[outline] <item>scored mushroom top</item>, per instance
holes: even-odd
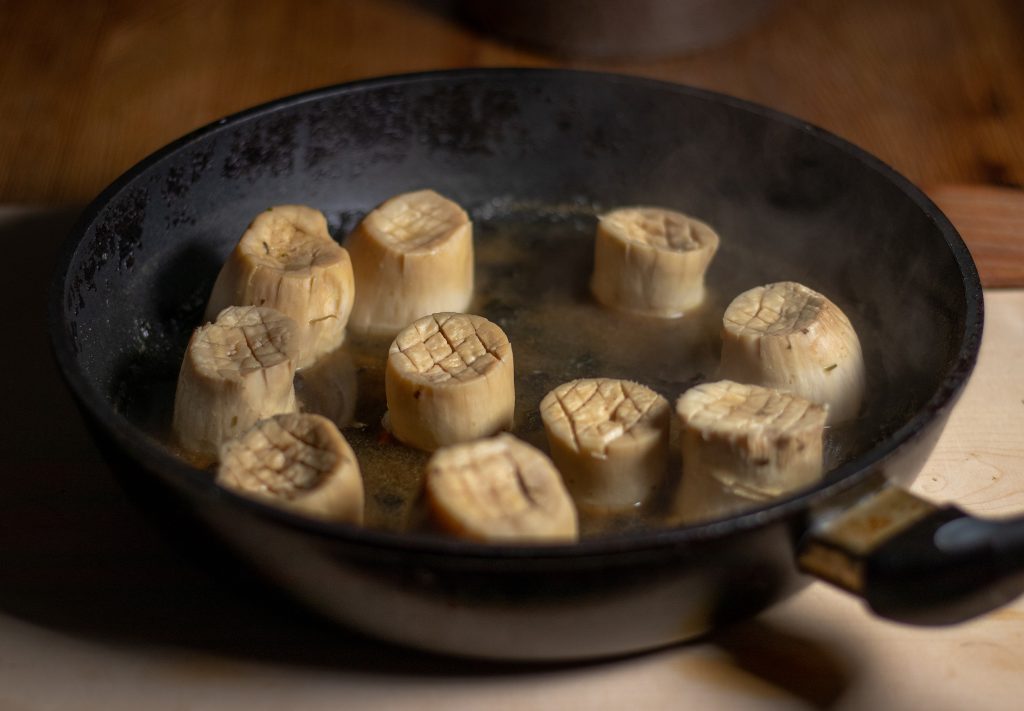
[[[295,362],[299,355],[300,341],[295,321],[270,307],[250,306],[231,306],[220,312],[214,322],[203,325],[194,333],[186,356],[198,373],[211,377],[234,379],[255,371],[273,367],[287,361]]]
[[[753,288],[736,297],[726,310],[723,321],[725,329],[738,335],[750,333],[768,337],[785,338],[798,334],[808,335],[810,329],[821,329],[823,325],[822,319],[844,323],[849,327],[849,322],[839,309],[821,294],[801,284],[794,282],[780,282]]]
[[[237,248],[263,264],[289,272],[303,272],[313,267],[329,265],[339,260],[347,259],[343,249],[329,234],[326,218],[319,210],[299,205],[283,205],[267,209],[255,218],[239,241]]]
[[[512,427],[515,402],[514,367],[511,345],[501,329],[481,316],[444,312],[418,319],[400,332],[391,345],[385,368],[385,390],[388,412],[385,418],[386,426],[401,442],[431,452],[442,446],[489,436]]]
[[[273,307],[295,320],[303,340],[300,367],[307,367],[342,344],[354,297],[354,281],[351,261],[347,251],[334,241],[328,232],[326,220],[320,211],[305,206],[283,205],[264,210],[251,223],[224,263],[212,289],[206,312],[207,320],[228,305],[256,305]]]
[[[866,372],[860,341],[850,321],[837,305],[821,294],[797,282],[779,282],[753,288],[735,297],[726,310],[723,319],[720,377],[789,390],[815,402],[829,405],[829,423],[836,424],[850,420],[859,414],[866,387]]]
[[[640,206],[617,209],[600,217],[601,227],[619,237],[641,245],[667,251],[682,252],[705,248],[716,248],[719,242],[718,235],[707,224],[678,212],[661,208]]]
[[[822,473],[823,432],[828,409],[790,392],[724,380],[699,385],[687,390],[676,403],[681,426],[682,478],[674,506],[682,521],[691,523],[741,511],[818,481]]]
[[[445,198],[432,190],[422,190],[397,196],[385,202],[369,213],[361,226],[376,239],[394,249],[406,252],[429,252],[439,247],[459,231],[468,229],[470,222],[468,215],[458,204]]]
[[[178,376],[172,420],[172,429],[179,444],[185,449],[201,457],[215,457],[222,442],[245,430],[261,419],[278,413],[295,411],[296,404],[293,380],[300,351],[296,323],[291,319],[270,307],[232,306],[221,311],[216,320],[195,330],[189,342]]]
[[[811,402],[796,394],[771,388],[723,380],[698,385],[686,391],[677,401],[677,412],[684,425],[707,435],[711,433],[744,436],[753,435],[774,437],[785,434],[792,435],[807,430],[820,433],[824,425],[828,407]]]
[[[389,363],[407,379],[433,384],[455,381],[464,382],[486,375],[501,364],[511,362],[512,352],[508,338],[498,326],[482,317],[468,314],[438,313],[418,319],[398,335],[390,347]]]
[[[661,318],[679,318],[699,307],[705,301],[704,275],[719,246],[719,237],[711,227],[682,213],[661,208],[638,206],[621,208],[599,216],[594,245],[594,265],[590,285],[594,297],[605,306]]]
[[[338,462],[339,454],[336,450],[333,434],[322,417],[291,413],[262,420],[246,433],[222,445],[217,483],[244,491],[264,493],[285,500],[292,500],[307,494],[321,484]]]
[[[552,458],[581,510],[627,510],[645,504],[664,481],[668,454],[670,408],[666,399],[651,389],[634,382],[607,378],[578,379],[561,384],[546,395],[541,402],[540,411]]]
[[[623,444],[620,440],[633,440],[659,436],[667,423],[669,408],[667,400],[646,386],[630,381],[605,378],[575,380],[561,384],[544,397],[540,406],[542,418],[550,436],[555,436],[576,451],[600,457],[607,455],[608,448],[614,443]]]
[[[266,500],[304,513],[334,520],[361,522],[363,513],[363,487],[356,456],[335,425],[320,415],[289,413],[262,420],[241,435],[224,443],[220,450],[220,462],[216,480],[218,484],[242,494]]]
[[[468,216],[459,205],[431,190],[423,190],[393,196],[366,215],[347,238],[345,244],[351,255],[356,284],[356,292],[350,324],[354,331],[374,335],[394,335],[416,319],[432,313],[465,311],[471,302],[474,285],[473,229]]]
[[[575,540],[578,534],[577,514],[571,498],[551,460],[537,449],[509,434],[502,434],[492,438],[444,447],[436,452],[428,462],[426,472],[426,491],[433,515],[443,529],[466,538],[494,542],[554,542]]]

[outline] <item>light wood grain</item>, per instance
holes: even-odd
[[[1024,379],[1021,374],[1024,363],[1024,290],[986,291],[986,308],[985,333],[977,367],[961,400],[952,412],[947,430],[915,485],[917,492],[935,500],[952,501],[978,514],[993,515],[1024,511]]]
[[[455,20],[447,9],[452,3],[421,0],[324,0],[283,4],[274,0],[154,0],[144,3],[121,0],[81,2],[0,0],[0,202],[82,202],[91,198],[121,172],[168,141],[221,116],[276,97],[319,86],[382,74],[467,66],[573,66],[630,73],[698,85],[767,104],[826,127],[873,152],[919,183],[1024,184],[1024,5],[1014,0],[869,0],[836,3],[813,0],[781,0],[777,9],[757,28],[718,47],[694,55],[639,61],[575,61],[556,58],[486,37]]]
[[[987,287],[1011,287],[1024,285],[1024,190],[975,185],[939,185],[927,190],[929,195],[957,228],[970,249],[977,265],[982,282]]]

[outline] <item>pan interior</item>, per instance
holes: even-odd
[[[339,241],[377,203],[396,193],[430,186],[467,207],[475,224],[477,289],[472,309],[498,323],[510,337],[516,356],[516,434],[546,449],[536,406],[549,388],[574,377],[624,377],[649,385],[672,401],[694,382],[712,378],[717,364],[721,313],[738,292],[770,281],[797,280],[827,295],[847,313],[861,337],[869,370],[869,400],[860,420],[828,434],[828,467],[861,459],[923,408],[955,364],[962,343],[966,308],[963,276],[939,226],[889,173],[859,153],[798,123],[702,93],[654,83],[568,73],[498,73],[420,76],[345,87],[250,114],[193,136],[122,179],[85,226],[65,282],[66,329],[82,373],[103,397],[102,419],[124,416],[140,433],[164,442],[181,355],[224,257],[254,215],[272,204],[301,203],[322,209]],[[629,316],[598,308],[587,293],[597,213],[629,204],[656,205],[684,211],[716,227],[723,243],[708,273],[709,298],[701,311],[675,322]],[[359,457],[370,489],[367,515],[372,526],[401,529],[412,515],[424,455],[382,439],[383,388],[380,371],[388,343],[350,340],[344,350],[359,370],[360,399],[355,424],[344,431]],[[591,533],[660,524],[666,512],[587,521]]]

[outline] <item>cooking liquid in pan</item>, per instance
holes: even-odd
[[[680,319],[661,319],[618,312],[599,306],[590,295],[588,283],[593,261],[594,209],[575,206],[540,208],[503,209],[483,217],[474,213],[475,293],[470,312],[485,316],[506,331],[514,350],[516,401],[513,434],[547,452],[548,447],[538,408],[544,395],[559,384],[576,378],[605,377],[628,379],[647,385],[667,398],[674,409],[675,400],[691,385],[714,379],[719,359],[721,318],[727,304],[737,293],[765,281],[791,278],[790,271],[756,281],[750,276],[764,271],[764,259],[723,244],[709,272],[707,296],[702,308]],[[422,526],[422,473],[429,454],[406,446],[391,437],[380,423],[386,409],[383,371],[391,338],[361,338],[350,334],[344,346],[332,357],[338,368],[354,369],[358,392],[353,421],[342,432],[357,454],[366,489],[365,525],[398,532]],[[663,486],[646,507],[610,515],[581,511],[580,522],[582,536],[671,525],[674,513],[667,507],[679,479],[681,466],[673,421],[672,451]],[[825,472],[864,450],[877,433],[877,423],[870,413],[870,409],[854,423],[826,429]],[[858,328],[871,381],[874,340]],[[167,433],[173,403],[168,401],[166,411],[147,414],[163,424],[157,428]],[[301,403],[315,385],[299,377],[297,391]],[[716,269],[716,263],[728,260],[728,267]]]
[[[596,219],[590,209],[561,209],[507,211],[484,219],[474,216],[476,271],[475,297],[469,311],[484,316],[502,327],[513,345],[516,380],[516,404],[514,434],[546,452],[548,447],[538,407],[545,394],[559,384],[576,378],[609,377],[637,380],[662,394],[672,403],[691,385],[714,378],[719,359],[721,315],[732,296],[754,284],[738,280],[735,286],[710,282],[706,302],[699,310],[680,319],[649,318],[614,311],[599,306],[590,295],[588,283],[593,263],[593,236]],[[358,369],[359,392],[354,424],[343,431],[359,457],[367,491],[366,524],[394,530],[415,526],[421,517],[419,497],[424,465],[429,455],[402,445],[388,436],[379,423],[385,411],[383,370],[390,339],[373,341],[350,338],[345,348]],[[646,508],[610,516],[581,512],[581,533],[585,535],[618,530],[656,527],[672,520],[667,504],[679,479],[680,461],[673,424],[673,450],[663,488]],[[826,440],[826,471],[849,457],[858,438],[856,427],[829,428]]]

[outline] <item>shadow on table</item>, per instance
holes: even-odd
[[[4,285],[5,302],[25,304],[10,325],[18,335],[0,353],[5,372],[28,376],[3,378],[0,454],[6,466],[0,500],[0,627],[4,614],[84,638],[148,646],[161,645],[276,663],[392,674],[475,676],[530,672],[547,674],[572,665],[523,666],[450,659],[395,647],[328,624],[242,574],[214,575],[168,541],[129,501],[94,448],[49,353],[44,303],[56,248],[78,211],[71,209],[13,215],[0,211],[0,243],[21,268]],[[707,641],[725,651],[727,660],[715,672],[724,680],[749,674],[815,706],[828,706],[842,695],[850,678],[849,662],[827,645],[754,621],[721,631]]]

